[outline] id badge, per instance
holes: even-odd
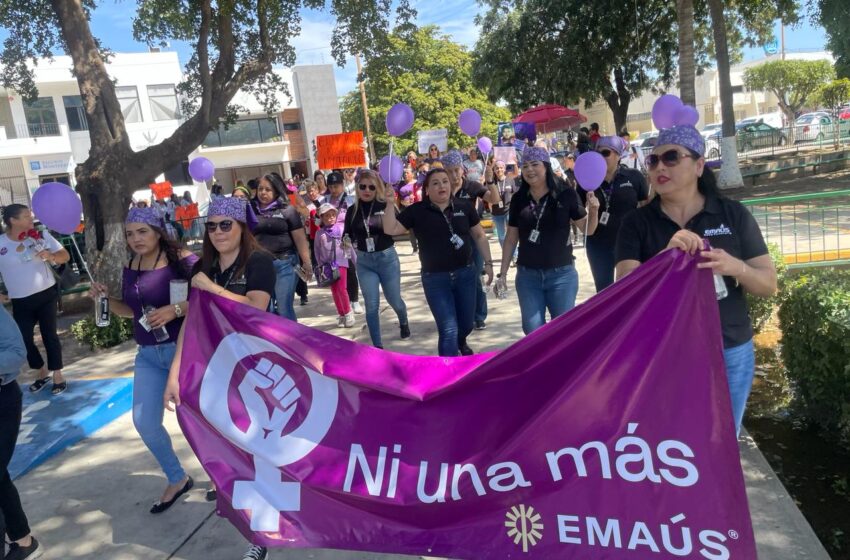
[[[600,215],[599,222],[600,225],[607,225],[609,220],[610,216],[609,212],[605,211]]]
[[[456,250],[460,250],[464,245],[464,241],[463,240],[459,235],[455,234],[454,233],[450,239],[450,240]]]
[[[498,203],[498,208],[503,208],[504,206],[503,200],[502,202],[501,199]]]
[[[375,242],[374,238],[368,237],[366,239],[366,249],[368,253],[376,252],[375,251]]]
[[[534,243],[539,243],[540,231],[536,229],[533,229],[530,233],[528,238],[529,242]]]
[[[148,322],[146,315],[143,314],[138,321],[138,322],[143,329],[147,332],[151,332],[151,328]]]

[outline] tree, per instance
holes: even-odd
[[[404,37],[394,34],[389,37],[389,47],[387,56],[374,59],[364,67],[365,89],[369,102],[370,124],[379,158],[388,153],[390,137],[386,131],[385,116],[394,103],[403,102],[411,106],[415,114],[415,121],[411,132],[394,140],[394,153],[399,154],[416,148],[415,130],[446,128],[449,133],[449,144],[459,148],[475,142],[460,131],[457,122],[459,113],[468,108],[475,108],[482,116],[482,134],[495,138],[498,122],[510,120],[510,111],[492,103],[472,79],[472,56],[463,46],[453,42],[433,25],[421,28],[410,37]],[[344,127],[349,130],[365,128],[358,89],[346,94],[341,103],[341,111]]]
[[[850,4],[845,0],[818,0],[812,3],[814,7],[813,19],[819,23],[826,31],[827,37],[827,48],[834,54],[836,61],[835,66],[838,76],[850,79]]]
[[[841,78],[821,85],[814,93],[811,101],[828,108],[835,114],[839,107],[850,100],[850,79],[846,78]]]
[[[694,7],[693,0],[677,0],[677,22],[679,83],[680,97],[686,105],[696,106],[695,78],[696,72],[696,66],[694,50]]]
[[[269,112],[276,109],[275,93],[283,90],[283,85],[272,69],[276,64],[293,65],[295,56],[289,40],[300,32],[299,9],[303,6],[320,10],[326,1],[231,0],[214,2],[207,0],[146,0],[139,2],[132,25],[135,39],[155,46],[169,39],[193,42],[197,49],[185,68],[186,80],[177,87],[186,100],[182,107],[185,120],[170,137],[137,153],[132,150],[113,82],[106,71],[106,54],[89,28],[89,14],[96,6],[96,0],[31,0],[25,3],[0,0],[0,25],[10,31],[0,56],[0,83],[30,100],[37,96],[30,61],[64,51],[70,55],[88,121],[91,146],[88,159],[76,168],[77,188],[82,200],[87,223],[86,244],[94,275],[114,287],[120,286],[120,275],[126,252],[122,222],[134,190],[153,181],[162,172],[182,162],[220,122],[232,122],[238,110],[229,103],[240,88],[253,92]],[[330,0],[330,8],[337,18],[332,39],[333,55],[341,65],[347,53],[360,52],[367,61],[379,56],[387,46],[386,31],[390,26],[391,0]],[[397,34],[411,33],[414,13],[407,0],[399,0],[396,11]]]
[[[812,95],[821,85],[835,77],[835,72],[831,63],[827,60],[781,60],[766,63],[746,70],[743,76],[745,86],[751,90],[758,90],[769,91],[777,97],[779,106],[789,123],[793,123],[796,117],[796,113],[804,107]]]
[[[633,6],[614,0],[587,2],[580,0],[488,0],[486,13],[478,18],[483,31],[475,47],[475,79],[486,87],[491,99],[505,101],[515,113],[544,102],[571,105],[583,98],[588,104],[603,98],[613,113],[616,128],[624,128],[629,105],[633,97],[646,89],[669,86],[675,73],[676,31],[676,15],[665,0],[644,0]]]

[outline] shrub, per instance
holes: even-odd
[[[79,341],[88,344],[93,351],[96,348],[107,348],[115,346],[132,338],[133,336],[133,320],[121,318],[113,315],[108,327],[97,327],[93,319],[88,318],[78,321],[71,325],[71,334]]]
[[[756,333],[760,332],[772,317],[776,307],[780,305],[786,289],[787,279],[787,267],[782,254],[778,245],[774,243],[768,243],[768,249],[777,271],[778,290],[776,295],[768,298],[757,297],[747,293],[747,301],[753,328]]]
[[[801,276],[790,285],[787,295],[780,307],[779,316],[782,333],[782,357],[789,375],[796,388],[796,394],[804,414],[811,421],[839,437],[845,445],[850,445],[850,271],[823,270]]]

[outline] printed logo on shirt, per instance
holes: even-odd
[[[710,237],[717,236],[732,235],[731,229],[721,223],[719,227],[711,229],[706,229],[704,233],[703,237]]]
[[[8,253],[8,249],[7,247],[3,247],[1,248],[0,249],[0,256],[6,255]]]
[[[463,217],[466,215],[461,211],[455,211],[453,214],[454,217]]]
[[[629,181],[625,181],[627,182],[620,183],[618,187],[621,188],[630,187],[634,188],[634,185]]]

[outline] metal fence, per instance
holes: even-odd
[[[794,195],[744,200],[743,204],[748,207],[758,223],[766,242],[777,244],[789,268],[843,265],[850,264],[850,189],[827,193]]]
[[[779,129],[759,122],[739,128],[736,137],[739,160],[756,160],[767,157],[817,153],[836,150],[842,147],[850,146],[850,120],[834,120],[827,117],[822,117],[823,122],[814,122],[807,124],[797,124]],[[717,134],[706,138],[706,146],[705,155],[707,160],[719,160],[722,156],[721,135]]]

